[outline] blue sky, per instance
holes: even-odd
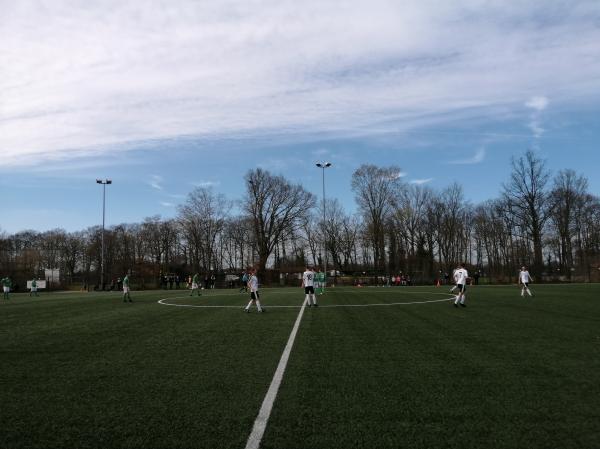
[[[101,188],[95,178],[111,178],[114,183],[107,188],[107,225],[140,221],[153,214],[171,218],[194,186],[209,186],[233,199],[241,198],[244,172],[259,166],[281,174],[320,195],[322,178],[314,163],[324,159],[334,164],[327,172],[327,197],[337,197],[350,212],[355,207],[350,187],[351,173],[362,163],[400,166],[407,182],[424,183],[438,190],[457,180],[472,203],[496,197],[509,174],[510,157],[534,148],[553,172],[569,167],[588,177],[591,193],[600,194],[600,182],[596,176],[600,163],[600,3],[593,1],[391,1],[276,1],[155,2],[142,9],[138,1],[46,2],[0,0],[0,60],[0,191],[4,206],[0,231],[64,229],[72,231],[101,223]]]

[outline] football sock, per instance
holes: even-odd
[[[317,303],[316,296],[315,294],[310,295],[312,296],[312,300],[314,305],[318,304]]]
[[[263,311],[262,310],[260,303],[260,301],[258,300],[256,300],[256,305],[258,309],[259,312]]]

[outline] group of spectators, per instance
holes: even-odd
[[[160,275],[159,280],[161,290],[162,289],[171,289],[175,286],[176,290],[180,288],[181,280],[179,276],[180,275],[173,274],[165,275]]]
[[[412,285],[412,281],[409,275],[407,274],[399,274],[395,276],[393,275],[388,278],[388,285],[401,286],[408,286]]]

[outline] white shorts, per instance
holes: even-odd
[[[3,289],[4,293],[9,293],[10,291],[10,287],[4,286],[3,285]]]
[[[31,292],[37,292],[37,287],[31,287]]]
[[[192,283],[192,287],[190,288],[194,289],[198,289],[199,287],[197,283]]]
[[[129,293],[130,291],[130,287],[126,286],[123,286],[123,292],[125,293]]]

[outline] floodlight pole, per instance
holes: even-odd
[[[324,266],[325,284],[323,287],[324,290],[327,282],[327,260],[326,235],[326,213],[325,180],[325,169],[333,165],[329,162],[320,162],[315,165],[322,169],[322,187],[323,209],[323,244],[324,262]]]
[[[104,291],[104,256],[105,250],[104,246],[105,228],[105,189],[107,184],[112,184],[112,180],[108,179],[103,180],[99,179],[95,179],[97,184],[102,184],[103,188],[103,195],[102,218],[102,223],[101,246],[101,269],[100,288]]]

